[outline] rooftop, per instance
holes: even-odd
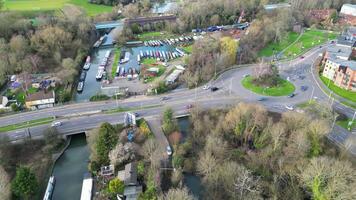
[[[124,183],[126,186],[131,185],[137,185],[137,178],[136,163],[132,162],[134,163],[130,163],[126,165],[125,166],[125,176]]]
[[[43,92],[45,91],[41,91],[31,94],[29,94],[26,99],[26,101],[34,101],[47,99],[51,99],[55,97],[53,91]]]
[[[327,48],[328,58],[329,59],[335,59],[349,58],[350,54],[351,56],[352,51],[351,47],[339,45],[337,44],[338,45],[331,46]],[[346,59],[342,59],[344,60]]]

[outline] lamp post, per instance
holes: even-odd
[[[312,90],[311,96],[309,102],[310,104],[313,97],[315,88],[316,87],[312,86],[313,89]]]

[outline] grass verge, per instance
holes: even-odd
[[[156,108],[162,106],[160,105],[150,105],[150,106],[134,107],[120,107],[113,109],[103,111],[104,114],[111,114],[123,112],[134,111],[145,109]]]
[[[54,119],[53,117],[49,117],[47,118],[43,118],[29,121],[16,124],[8,125],[9,126],[4,126],[0,127],[0,132],[6,132],[15,130],[24,128],[28,128],[34,126],[42,125],[44,124],[48,124],[54,121]]]
[[[288,81],[283,79],[279,79],[279,82],[278,87],[272,87],[268,88],[262,87],[256,85],[252,82],[253,78],[251,76],[247,76],[249,77],[245,77],[242,81],[242,84],[245,88],[258,94],[264,95],[267,96],[285,96],[290,94],[294,92],[295,88],[295,86],[291,83]]]
[[[193,49],[193,45],[190,45],[186,46],[182,47],[182,48],[186,53],[191,54]]]
[[[176,34],[165,32],[161,32],[157,31],[155,32],[145,32],[137,35],[137,38],[142,41],[153,40],[158,40],[170,38],[176,38],[177,36]]]
[[[118,65],[119,61],[118,63],[121,53],[121,48],[116,48],[114,54],[114,60],[112,68],[111,73],[112,78],[115,78],[116,74],[116,72]]]
[[[345,120],[340,120],[336,122],[336,124],[344,128],[344,129],[351,130],[355,128],[356,128],[356,120],[353,120],[353,122],[351,128],[352,129],[348,129],[349,122],[351,122],[351,119],[343,119]]]
[[[336,94],[344,98],[356,103],[356,92],[354,92],[347,90],[341,88],[337,86],[331,81],[325,77],[321,75],[320,74],[320,78],[326,87],[327,87]]]

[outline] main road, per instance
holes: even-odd
[[[277,63],[281,76],[290,80],[296,87],[296,95],[294,98],[282,97],[268,97],[266,101],[259,102],[258,99],[262,96],[245,89],[241,84],[241,80],[245,74],[253,74],[253,67],[239,67],[230,70],[222,74],[215,80],[210,83],[220,88],[217,92],[213,92],[200,88],[175,90],[164,95],[168,100],[162,101],[160,96],[141,96],[117,101],[113,100],[109,101],[78,103],[29,112],[25,112],[0,118],[0,122],[1,126],[19,123],[42,118],[55,116],[61,121],[63,125],[58,127],[58,131],[63,134],[67,134],[89,130],[99,126],[101,122],[118,123],[123,122],[123,113],[120,112],[108,114],[102,111],[115,109],[119,107],[136,109],[140,116],[148,118],[152,117],[156,117],[160,115],[164,107],[172,107],[178,113],[187,113],[187,104],[195,104],[205,108],[209,108],[222,107],[232,105],[238,102],[250,102],[261,103],[266,106],[269,110],[280,112],[287,112],[286,105],[293,105],[313,99],[322,102],[328,103],[335,109],[349,117],[353,116],[355,110],[345,106],[335,101],[331,101],[328,95],[318,85],[313,74],[312,65],[319,55],[326,47],[321,48],[317,48],[310,51],[305,54],[303,59],[299,58],[291,61]],[[40,137],[48,125],[42,125],[25,129],[21,129],[5,133],[11,140],[16,140],[31,137]],[[347,139],[356,136],[346,131],[341,131],[338,129],[331,134],[331,139],[338,144],[344,144]],[[306,85],[309,89],[306,91],[299,90],[301,85]],[[351,151],[356,154],[355,143]]]

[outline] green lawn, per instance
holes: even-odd
[[[291,45],[298,37],[300,35],[294,32],[290,32],[282,42],[276,43],[273,42],[259,52],[260,57],[261,56],[272,56],[274,52],[275,54],[279,52],[288,47],[284,53],[284,55],[288,58],[292,58],[314,47],[324,43],[328,40],[336,39],[337,35],[338,34],[315,29],[308,29],[310,30],[305,30],[305,31],[301,37],[295,44]],[[287,46],[292,45],[289,47]]]
[[[148,58],[150,59],[144,59],[142,63],[142,67],[150,68],[151,67],[155,67],[159,68],[159,71],[156,77],[148,77],[145,79],[145,83],[148,83],[153,81],[158,77],[160,77],[165,71],[166,69],[167,68],[162,65],[157,64],[157,63],[156,59],[152,58]]]
[[[331,80],[329,85],[329,79],[325,78],[327,77],[320,76],[321,79],[324,84],[331,90],[336,94],[340,96],[353,102],[356,102],[356,92],[354,92],[347,90],[341,88],[337,86],[336,86]]]
[[[33,120],[26,122],[16,124],[5,126],[0,127],[0,132],[5,132],[19,129],[33,127],[31,126],[36,126],[46,124],[48,124],[54,121],[54,118],[52,117],[47,117],[49,118],[44,118]]]
[[[138,39],[142,41],[153,40],[157,40],[169,38],[175,38],[178,36],[176,35],[171,33],[165,32],[160,32],[156,31],[158,32],[145,32],[137,35]]]
[[[4,4],[4,8],[2,8],[6,10],[27,11],[44,11],[60,9],[66,4],[73,4],[81,7],[86,11],[88,15],[93,16],[102,13],[107,12],[111,12],[112,8],[111,6],[110,6],[91,4],[86,0],[6,0]]]
[[[352,119],[343,119],[345,120],[340,120],[336,122],[337,124],[345,129],[348,129],[348,125],[351,120]],[[356,128],[356,120],[354,120],[351,127],[351,131],[353,128]]]
[[[152,65],[157,63],[155,62],[157,62],[155,58],[146,58],[148,59],[144,59],[142,62],[143,65]]]
[[[242,80],[242,85],[247,89],[259,94],[267,96],[285,96],[290,94],[294,92],[295,88],[295,86],[291,83],[286,80],[282,79],[279,80],[279,83],[280,82],[278,87],[274,87],[266,88],[254,85],[252,82],[253,78],[250,76],[246,77]]]
[[[115,79],[116,73],[116,72],[118,65],[119,61],[118,63],[121,54],[121,50],[120,48],[116,48],[114,54],[114,60],[111,73],[113,79],[114,77]]]
[[[191,54],[193,49],[193,45],[190,45],[182,47],[183,50],[189,54]]]

